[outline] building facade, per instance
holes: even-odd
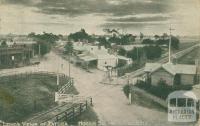
[[[162,82],[170,86],[177,85],[193,85],[197,83],[198,83],[196,78],[198,75],[197,70],[197,66],[195,65],[176,64],[168,63],[164,64],[154,63],[147,63],[145,67],[145,71],[147,80],[150,81],[147,83],[150,83],[155,86]]]
[[[13,41],[13,44],[10,44],[9,42],[8,46],[0,47],[0,68],[4,68],[15,67],[24,66],[22,65],[28,64],[30,63],[30,59],[34,56],[34,47],[35,43],[28,43],[30,44],[22,43],[14,43]]]

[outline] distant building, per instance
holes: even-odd
[[[196,84],[197,70],[197,66],[195,65],[176,64],[168,63],[164,64],[156,63],[147,63],[144,70],[146,74],[146,80],[153,85],[157,85],[162,81],[166,83],[166,84],[171,86],[176,85],[192,85]]]
[[[6,47],[0,47],[0,68],[4,68],[13,67],[23,66],[24,64],[28,64],[30,63],[30,59],[34,56],[34,45],[37,43],[33,41],[18,41],[12,42],[14,41],[8,41]]]
[[[74,51],[76,58],[75,57],[74,62],[83,65],[81,66],[90,67],[95,67],[101,70],[106,70],[106,66],[115,67],[117,67],[119,61],[121,62],[125,62],[125,64],[126,64],[130,63],[131,59],[124,57],[117,56],[115,55],[109,54],[107,49],[106,49],[102,46],[97,46],[86,44],[84,44],[80,42],[76,43],[74,43]]]

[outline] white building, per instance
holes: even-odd
[[[104,46],[95,46],[87,44],[84,44],[80,42],[76,43],[74,43],[74,49],[79,61],[83,63],[81,64],[86,64],[90,66],[91,63],[95,63],[97,68],[101,70],[106,70],[106,66],[115,67],[117,67],[119,59],[120,60],[125,60],[126,63],[130,63],[130,59],[128,58],[123,57],[119,57],[115,55],[109,54],[107,49],[104,48]]]

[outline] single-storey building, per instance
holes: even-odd
[[[106,66],[108,66],[113,67],[113,68],[117,66],[118,60],[118,59],[115,55],[105,54],[97,54],[98,63],[97,66],[98,69],[106,71],[107,70]]]
[[[117,67],[118,63],[119,62],[123,64],[129,64],[131,61],[131,59],[124,57],[111,54],[109,54],[107,49],[102,46],[97,46],[86,44],[79,42],[73,44],[74,50],[74,55],[73,62],[77,64],[81,64],[79,65],[84,66],[87,68],[92,67],[94,68],[95,67],[101,70],[106,71],[106,66],[109,66],[114,68]]]
[[[5,68],[12,67],[23,66],[24,64],[28,64],[30,63],[30,59],[34,57],[34,45],[37,43],[33,41],[23,41],[9,42],[8,40],[7,44],[8,45],[4,47],[0,47],[0,68]]]
[[[171,86],[176,85],[193,85],[197,83],[196,81],[197,73],[197,66],[195,65],[176,64],[168,63],[164,64],[156,63],[146,63],[144,71],[145,71],[146,75],[146,80],[153,85],[157,85],[162,81],[166,83],[166,84]]]
[[[79,66],[83,66],[82,67],[87,69],[92,68],[97,68],[97,57],[93,55],[89,54],[78,54],[80,55],[76,55],[72,58],[72,62]]]

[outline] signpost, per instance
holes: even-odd
[[[71,102],[73,99],[73,95],[71,94],[63,94],[56,92],[55,93],[55,102]]]
[[[63,102],[67,103],[67,102],[71,103],[69,102],[73,103],[76,103],[85,102],[85,97],[71,94],[63,94],[56,92],[55,93],[55,102],[62,103]]]
[[[15,62],[14,64],[15,57],[13,55],[11,58],[13,63],[13,67],[15,67]]]

